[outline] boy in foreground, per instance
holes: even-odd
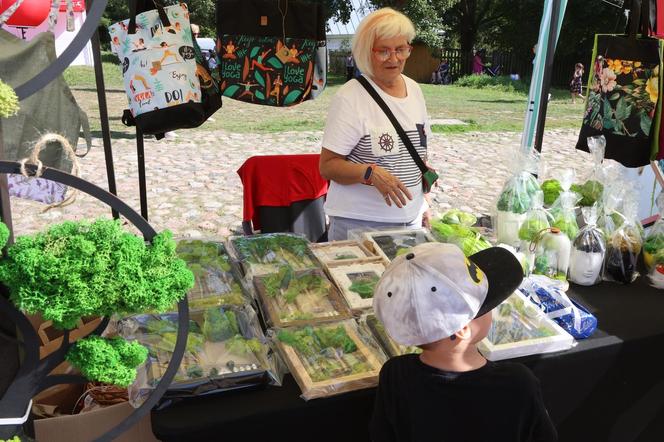
[[[429,243],[414,247],[409,254],[397,257],[387,269],[375,289],[373,304],[375,312],[390,336],[399,344],[420,347],[423,353],[399,356],[388,361],[381,370],[373,417],[370,426],[372,441],[410,441],[414,442],[441,441],[556,441],[557,434],[545,408],[538,380],[524,365],[507,362],[495,363],[488,361],[478,352],[476,344],[486,336],[491,326],[491,311],[517,289],[522,279],[522,266],[509,251],[498,247],[487,249],[466,258],[460,249],[451,244]]]

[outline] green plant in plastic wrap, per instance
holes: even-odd
[[[477,222],[477,218],[472,214],[462,211],[458,209],[451,209],[441,214],[440,221],[446,224],[450,224],[455,225],[459,224],[467,226],[472,226]]]
[[[544,181],[541,186],[543,192],[544,198],[544,203],[547,207],[553,204],[563,190],[559,181],[555,179],[550,179]]]
[[[582,184],[573,184],[570,188],[570,190],[577,193],[581,196],[581,200],[579,201],[579,205],[585,207],[591,206],[596,202],[601,199],[604,190],[604,186],[599,182],[595,180],[589,180]]]
[[[109,339],[96,336],[89,336],[76,342],[67,353],[66,360],[81,371],[84,376],[91,380],[126,387],[132,383],[136,376],[136,367],[146,360],[149,351],[137,342],[128,342],[121,338],[113,338]]]
[[[532,242],[541,231],[550,227],[547,215],[543,208],[544,200],[544,195],[543,191],[538,191],[533,195],[532,202],[532,207],[527,214],[526,218],[519,230],[519,238],[523,241]]]
[[[579,200],[579,195],[574,192],[568,191],[564,191],[560,196],[551,210],[553,217],[552,227],[556,227],[566,234],[571,241],[573,241],[578,233],[579,229],[576,217],[575,208],[576,205]]]
[[[483,238],[476,228],[471,227],[465,223],[471,221],[471,216],[476,221],[475,216],[465,213],[470,216],[460,216],[459,219],[462,219],[466,222],[450,224],[446,222],[444,217],[431,221],[431,229],[432,233],[439,241],[454,244],[461,248],[466,257],[492,246],[485,238]]]

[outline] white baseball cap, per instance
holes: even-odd
[[[461,250],[455,245],[442,243],[425,243],[413,247],[409,253],[395,258],[383,274],[374,291],[373,306],[376,316],[383,323],[388,334],[399,344],[412,346],[430,343],[451,336],[470,322],[495,308],[518,288],[523,278],[522,266],[510,251],[499,247],[491,247],[466,258]]]

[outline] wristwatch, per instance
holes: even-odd
[[[374,168],[376,167],[376,164],[370,164],[367,168],[364,175],[363,180],[364,178],[363,184],[368,185],[372,185],[372,181],[371,179],[373,175]]]

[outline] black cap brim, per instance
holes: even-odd
[[[475,318],[482,316],[495,308],[512,294],[520,285],[523,279],[523,269],[520,263],[513,253],[506,249],[501,247],[492,247],[474,254],[468,257],[474,264],[482,270],[487,279],[489,288],[486,297]]]

